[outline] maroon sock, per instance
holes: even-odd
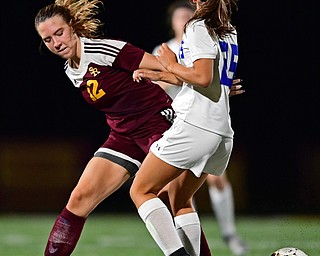
[[[45,256],[70,256],[75,247],[78,241],[84,225],[87,218],[80,217],[75,215],[71,212],[64,208],[61,214],[57,218],[49,236],[45,251]]]
[[[204,233],[202,227],[201,228],[201,234],[200,251],[200,256],[211,256],[211,252],[207,241]]]

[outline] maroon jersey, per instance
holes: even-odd
[[[155,114],[159,114],[164,109],[171,108],[172,100],[161,87],[153,83],[144,80],[139,83],[133,81],[132,72],[138,68],[144,54],[143,50],[123,41],[108,39],[94,39],[80,38],[81,44],[81,60],[78,70],[66,65],[66,73],[76,87],[80,88],[82,94],[86,101],[97,109],[105,113],[110,128],[117,132],[126,133],[130,133],[150,120]]]

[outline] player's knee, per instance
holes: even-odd
[[[154,190],[149,190],[148,188],[139,185],[134,182],[131,187],[129,193],[132,200],[138,209],[145,201],[146,201],[151,198],[153,198],[158,194],[158,190],[157,192],[151,192]]]
[[[220,176],[210,175],[208,175],[207,180],[207,182],[208,186],[212,186],[217,188],[218,190],[222,191],[227,184],[228,184],[228,180],[225,174],[224,174]]]
[[[136,204],[138,196],[138,194],[139,190],[137,190],[135,185],[133,182],[133,184],[130,188],[129,193],[132,200],[135,204]]]
[[[77,187],[72,191],[72,192],[70,196],[68,204],[73,207],[78,207],[82,205],[80,204],[89,198],[93,197],[94,191],[91,189],[84,189]]]

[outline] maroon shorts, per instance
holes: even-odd
[[[129,134],[121,133],[111,130],[107,140],[97,151],[94,155],[96,157],[101,157],[105,158],[122,166],[128,170],[131,176],[134,176],[149,151],[151,144],[161,138],[163,134],[166,130],[170,128],[171,122],[167,121],[163,115],[158,114],[151,118],[148,122],[141,126],[133,132]]]

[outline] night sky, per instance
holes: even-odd
[[[319,105],[319,46],[315,31],[319,30],[315,13],[315,7],[308,1],[308,6],[300,1],[278,1],[240,0],[239,10],[233,18],[238,30],[239,40],[239,61],[237,77],[244,79],[245,94],[231,98],[231,110],[232,124],[235,131],[234,150],[236,155],[241,155],[246,166],[245,178],[249,212],[272,212],[276,209],[300,212],[320,212],[320,195],[318,184],[320,180]],[[63,71],[64,60],[54,56],[45,49],[39,52],[40,39],[33,26],[33,19],[39,9],[52,1],[5,1],[1,9],[1,76],[2,80],[1,101],[1,118],[0,139],[8,141],[29,138],[37,140],[45,140],[49,138],[82,138],[90,149],[95,150],[105,139],[108,129],[105,123],[104,116],[85,103],[77,89],[73,87]],[[168,29],[165,22],[166,16],[166,6],[172,1],[127,1],[105,1],[105,10],[101,17],[106,24],[105,29],[110,37],[120,38],[146,50],[151,52],[154,46],[169,39]]]

